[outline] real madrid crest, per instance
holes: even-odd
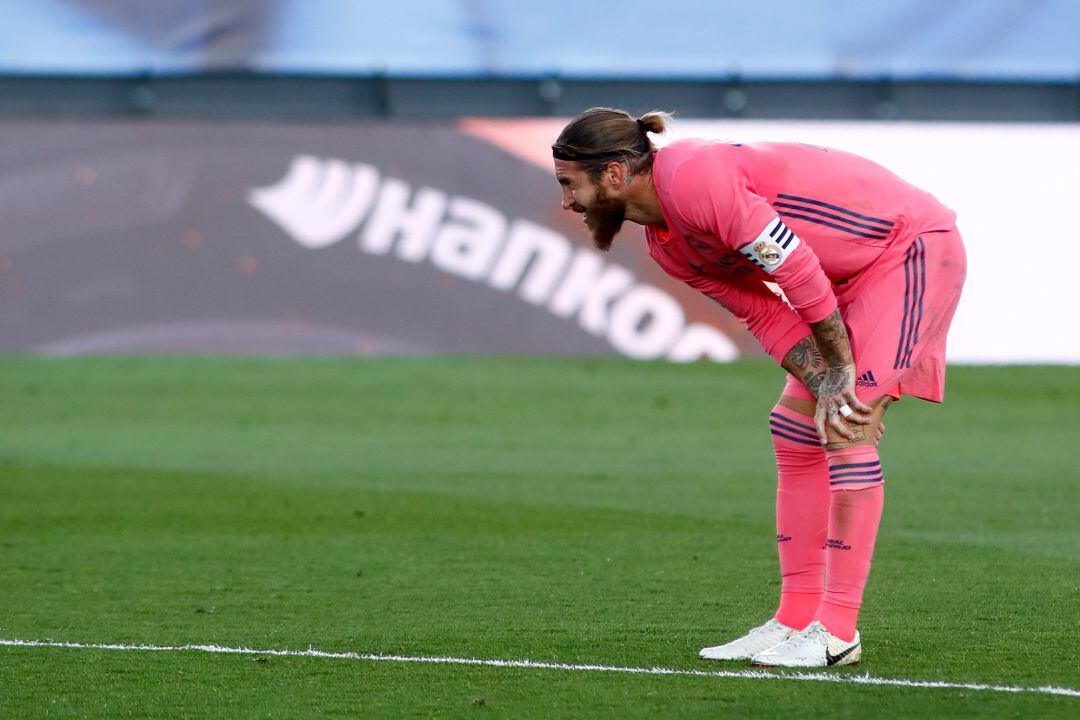
[[[780,247],[764,242],[760,242],[753,248],[762,263],[768,266],[772,266],[778,264],[782,259],[782,253]]]

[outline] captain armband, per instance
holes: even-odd
[[[782,265],[800,244],[800,240],[778,217],[771,221],[756,239],[739,248],[739,252],[766,273],[771,274]]]

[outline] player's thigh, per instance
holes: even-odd
[[[827,442],[826,449],[833,449],[841,447],[876,444],[884,414],[895,399],[892,395],[885,394],[867,403],[871,406],[870,421],[869,425],[848,424],[849,429],[856,435],[855,439],[850,440],[841,436],[830,427],[826,426]],[[786,394],[782,394],[777,404],[813,419],[816,409],[816,402],[811,400]]]
[[[868,417],[870,421],[867,425],[845,422],[846,426],[853,435],[850,439],[841,435],[833,429],[831,425],[826,424],[827,443],[825,449],[830,450],[863,445],[877,445],[880,435],[879,430],[883,420],[884,414],[895,398],[887,394],[872,400],[868,403],[872,410]]]

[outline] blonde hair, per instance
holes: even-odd
[[[657,149],[648,137],[648,133],[662,134],[672,114],[661,111],[649,112],[636,119],[625,111],[609,108],[597,107],[584,111],[567,124],[552,147],[553,155],[556,159],[579,162],[587,174],[595,180],[612,161],[626,162],[632,175],[651,169],[653,156]]]

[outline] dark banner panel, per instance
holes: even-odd
[[[0,350],[51,354],[179,352],[373,354],[479,353],[620,354],[641,359],[724,360],[756,350],[752,339],[716,305],[662,275],[645,253],[640,227],[627,227],[610,255],[592,251],[579,217],[562,211],[551,172],[452,124],[265,125],[256,123],[29,122],[0,124],[5,141],[0,150]]]

